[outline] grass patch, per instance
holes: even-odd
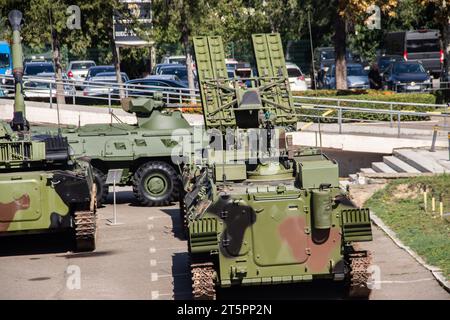
[[[375,193],[368,201],[366,205],[392,229],[403,242],[421,256],[428,263],[442,269],[447,279],[450,279],[450,224],[448,220],[439,218],[439,208],[438,201],[436,206],[437,211],[433,217],[431,211],[431,194],[435,195],[438,200],[441,194],[444,199],[444,212],[450,212],[450,175],[442,175],[433,177],[420,177],[395,180],[390,183],[383,189]],[[428,212],[425,212],[423,193],[425,187],[428,192]]]

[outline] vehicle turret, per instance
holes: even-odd
[[[125,99],[122,105],[123,110],[129,113],[135,113],[139,128],[150,130],[174,130],[182,128],[190,128],[190,126],[179,110],[169,110],[166,104],[162,99],[162,95],[155,93],[152,98]]]

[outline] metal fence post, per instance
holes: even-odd
[[[108,90],[108,105],[111,110],[111,92],[112,91]]]
[[[390,107],[390,126],[392,129],[393,125],[393,111],[392,113],[393,109],[393,105],[391,102]]]
[[[438,127],[436,126],[433,127],[432,146],[431,144],[430,152],[434,152],[436,151],[435,146],[436,141],[437,137]]]
[[[75,105],[76,101],[76,86],[74,81],[73,86],[73,105]]]
[[[339,134],[342,134],[342,108],[339,107],[338,112],[338,118],[339,130]]]
[[[52,83],[50,83],[49,88],[50,103],[50,108],[52,108],[52,99],[53,101],[52,96]]]
[[[401,115],[400,111],[397,112],[398,118],[398,138],[400,138],[401,126]]]

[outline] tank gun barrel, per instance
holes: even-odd
[[[23,63],[23,56],[20,30],[22,19],[22,13],[17,10],[13,10],[9,13],[8,18],[13,32],[12,43],[12,49],[13,71],[15,89],[14,114],[11,126],[15,131],[26,131],[30,128],[28,122],[26,119],[25,107],[23,91],[23,74],[24,70]]]

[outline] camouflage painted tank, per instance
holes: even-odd
[[[356,250],[353,243],[363,241],[370,241],[372,237],[369,210],[355,207],[345,192],[339,188],[338,165],[317,149],[294,146],[288,132],[297,122],[297,115],[293,106],[281,42],[278,34],[257,34],[252,37],[259,78],[247,79],[253,83],[248,89],[228,80],[221,37],[194,37],[194,46],[206,126],[221,144],[210,146],[206,157],[191,158],[190,163],[184,167],[183,176],[184,194],[179,206],[188,239],[191,262],[193,295],[195,299],[216,298],[215,287],[281,284],[328,279],[348,284],[353,296],[367,296],[369,292],[367,285],[370,256],[369,252]]]
[[[22,92],[22,51],[20,41],[20,25],[22,14],[18,11],[14,10],[8,15],[13,29],[13,71],[15,82],[15,88],[14,117],[10,124],[2,120],[0,122],[0,235],[12,235],[33,232],[46,232],[58,230],[72,230],[75,239],[77,251],[95,250],[96,222],[96,201],[92,170],[88,162],[79,160],[75,161],[71,156],[70,148],[66,138],[60,136],[34,135],[29,131],[29,125],[26,119],[25,108]]]

